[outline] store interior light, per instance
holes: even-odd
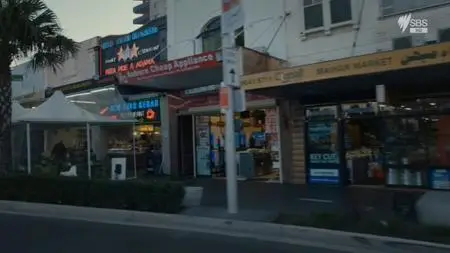
[[[74,103],[87,104],[96,104],[96,102],[92,101],[77,100],[72,100],[70,101]]]
[[[432,102],[428,104],[431,106],[436,106],[436,103]]]
[[[91,95],[96,93],[100,93],[109,91],[113,91],[116,89],[113,87],[108,87],[110,88],[105,88],[95,89],[88,92],[79,93],[66,96],[66,98],[71,98],[75,97]]]

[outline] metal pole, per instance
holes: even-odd
[[[91,167],[91,139],[90,124],[88,123],[86,123],[87,139],[87,153],[88,171],[88,178],[90,179],[92,178]]]
[[[232,87],[230,83],[224,83],[228,88],[228,108],[226,111],[226,131],[225,135],[226,141],[226,162],[226,171],[227,193],[227,200],[228,212],[231,214],[237,214],[238,212],[237,168],[236,159],[235,131],[234,114],[234,87]],[[234,38],[234,34],[228,33],[224,33],[222,38],[223,46],[222,50],[226,49],[228,44],[228,48],[235,48]],[[229,69],[224,61],[223,75],[230,75],[227,70]]]
[[[28,175],[31,175],[31,134],[30,123],[27,123],[26,126],[26,136],[27,154],[27,169]]]
[[[135,174],[134,176],[136,180],[138,178],[137,171],[136,150],[136,138],[135,133],[136,129],[134,121],[133,123],[132,133],[133,143],[133,147],[132,145],[133,151],[133,164],[134,168],[133,169]]]

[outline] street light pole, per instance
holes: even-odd
[[[235,136],[235,123],[234,114],[235,100],[234,102],[235,89],[233,81],[236,81],[234,66],[229,66],[228,61],[224,60],[223,63],[223,67],[224,85],[227,86],[228,92],[228,107],[226,110],[226,130],[225,134],[226,142],[225,148],[226,158],[226,173],[227,195],[227,199],[228,213],[233,214],[237,214],[238,212],[237,167]],[[230,33],[222,33],[222,50],[224,56],[227,50],[235,50],[234,34]],[[226,78],[227,74],[229,78]]]

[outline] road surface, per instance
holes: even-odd
[[[234,252],[245,253],[259,253],[263,252],[280,253],[296,253],[300,252],[309,253],[342,253],[344,252],[260,241],[256,240],[189,232],[115,225],[45,218],[0,214],[0,241],[2,253],[50,253],[54,252],[63,253],[97,253],[101,252],[116,253],[164,253],[194,253],[203,252],[226,253]]]

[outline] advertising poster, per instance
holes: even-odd
[[[308,145],[307,150],[309,154],[309,160],[308,164],[309,174],[309,182],[313,184],[339,184],[340,180],[339,174],[340,164],[339,154],[336,149],[337,147],[337,123],[333,121],[317,121],[317,122],[308,122]]]
[[[432,171],[431,169],[430,184],[432,189],[446,190],[450,190],[450,169],[433,169]]]

